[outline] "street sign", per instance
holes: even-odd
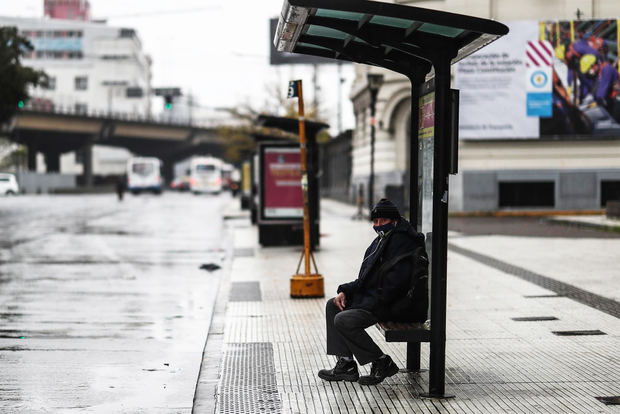
[[[165,88],[156,88],[155,87],[154,92],[156,96],[170,96],[174,97],[181,96],[182,94],[181,89],[177,87],[167,87]]]
[[[300,81],[296,80],[294,81],[290,81],[289,84],[287,98],[292,98],[297,97],[299,96],[299,92],[298,85]]]

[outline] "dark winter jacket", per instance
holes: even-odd
[[[384,274],[381,281],[377,272],[381,264],[405,253],[413,251],[420,246],[424,247],[424,236],[414,230],[407,220],[401,217],[395,228],[383,238],[379,237],[375,238],[365,253],[358,277],[355,281],[340,285],[337,291],[345,294],[346,309],[364,309],[370,311],[380,320],[391,320],[389,308],[399,299],[407,294],[413,269],[411,260],[403,260],[399,262]]]

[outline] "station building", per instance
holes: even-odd
[[[31,41],[35,49],[24,55],[23,64],[46,72],[50,76],[47,88],[38,87],[31,91],[31,99],[28,104],[32,109],[49,110],[95,115],[118,114],[138,118],[149,118],[151,114],[151,59],[143,52],[141,42],[135,29],[109,26],[103,21],[90,21],[89,2],[82,0],[45,0],[45,19],[25,18],[0,17],[0,26],[16,26],[20,33]],[[97,146],[93,147],[93,171],[96,176],[116,175],[124,173],[126,161],[130,154],[126,149]],[[60,155],[60,172],[78,175],[82,173],[81,154],[77,152]],[[37,156],[37,169],[40,173],[46,170],[43,155]]]
[[[550,1],[524,0],[517,2],[493,0],[432,0],[400,1],[396,3],[494,19],[508,25],[512,32],[480,52],[483,56],[474,55],[452,66],[453,88],[460,89],[460,111],[459,174],[450,177],[450,211],[455,212],[493,211],[517,209],[574,210],[598,210],[604,208],[607,200],[620,199],[620,125],[616,119],[598,112],[581,97],[564,104],[577,114],[579,125],[562,126],[563,119],[556,112],[534,116],[526,112],[529,99],[526,75],[530,69],[526,48],[529,41],[552,47],[553,76],[563,82],[564,90],[574,95],[571,87],[576,86],[568,74],[565,54],[575,41],[592,36],[604,44],[603,60],[618,69],[618,18],[620,14],[620,3],[613,0],[556,0]],[[354,108],[356,121],[352,141],[352,169],[349,199],[354,202],[362,185],[367,196],[370,170],[371,102],[368,74],[381,74],[384,78],[376,99],[375,135],[375,200],[386,194],[400,200],[404,208],[408,203],[409,142],[411,109],[411,89],[409,80],[398,74],[374,67],[356,64],[354,82],[350,95]],[[472,73],[469,68],[474,65],[508,65],[508,69],[487,70],[482,66]],[[554,88],[552,105],[556,105],[557,94]]]

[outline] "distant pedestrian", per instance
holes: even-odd
[[[410,224],[400,213],[395,205],[387,199],[381,199],[370,212],[374,229],[378,235],[366,250],[357,280],[341,285],[337,289],[338,295],[327,302],[326,307],[327,339],[327,354],[337,356],[337,362],[334,368],[320,370],[317,376],[328,381],[359,381],[363,385],[373,385],[398,372],[398,368],[389,355],[384,354],[364,329],[380,321],[400,321],[425,322],[428,304],[427,283],[427,260],[423,235],[414,230]],[[353,357],[362,365],[372,362],[370,375],[360,377],[357,365]]]
[[[116,183],[116,191],[118,199],[119,202],[123,201],[124,194],[125,190],[125,184],[126,178],[123,176],[121,176],[117,178]]]

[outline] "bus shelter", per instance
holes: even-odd
[[[274,42],[279,51],[311,55],[377,66],[405,75],[411,83],[410,189],[410,219],[413,226],[427,235],[427,241],[431,242],[430,291],[430,314],[431,324],[429,388],[428,397],[445,397],[445,365],[447,262],[448,175],[457,173],[458,125],[458,91],[451,90],[450,75],[451,65],[480,49],[508,32],[506,25],[490,20],[439,11],[382,2],[339,0],[285,0],[279,20]]]

